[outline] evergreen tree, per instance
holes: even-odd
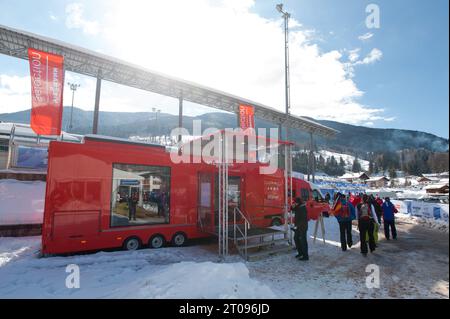
[[[361,172],[362,169],[357,157],[356,156],[353,162],[352,168],[352,172]]]

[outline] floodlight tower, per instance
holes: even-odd
[[[71,112],[70,116],[69,131],[73,130],[72,129],[72,122],[73,112],[74,100],[74,96],[75,92],[81,85],[79,84],[68,82],[69,87],[72,91],[72,99]]]
[[[290,113],[290,88],[289,65],[289,54],[288,21],[290,17],[290,13],[283,11],[283,4],[277,4],[276,7],[277,11],[281,13],[284,20],[285,45],[285,105],[286,117],[288,117]],[[286,125],[286,141],[288,138],[288,130]],[[281,140],[281,135],[280,138]]]

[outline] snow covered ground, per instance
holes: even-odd
[[[339,164],[339,159],[341,156],[345,163],[345,166],[346,170],[351,171],[353,163],[355,157],[351,155],[343,154],[330,151],[326,150],[320,150],[318,153],[326,160],[327,158],[331,158],[333,155],[338,162]],[[359,162],[363,171],[368,171],[369,169],[369,161],[358,159]]]
[[[375,253],[365,258],[360,255],[357,229],[353,230],[355,245],[348,252],[341,252],[337,223],[334,218],[325,218],[326,244],[319,237],[314,244],[311,237],[314,227],[311,221],[309,232],[310,261],[304,262],[294,259],[295,252],[255,262],[244,263],[236,254],[221,263],[217,256],[217,246],[213,243],[177,248],[145,249],[134,252],[117,251],[61,257],[38,258],[40,237],[16,238],[0,238],[0,298],[28,297],[33,298],[345,298],[448,298],[448,235],[409,223],[399,224],[399,241],[381,241]],[[380,270],[380,288],[367,289],[366,284],[366,268],[369,264],[376,264]],[[68,289],[65,284],[67,275],[66,267],[71,264],[79,265],[80,272],[80,288]]]
[[[0,179],[0,225],[31,224],[41,224],[43,219],[43,214],[44,208],[46,183],[42,181],[21,181],[10,179]]]
[[[396,216],[398,219],[404,222],[422,226],[440,231],[448,234],[449,232],[449,223],[443,220],[437,220],[428,218],[413,216],[406,214],[398,213]]]

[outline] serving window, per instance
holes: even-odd
[[[111,226],[115,227],[120,226],[129,226],[153,224],[166,224],[170,222],[170,167],[124,164],[113,164],[113,173],[111,203]]]

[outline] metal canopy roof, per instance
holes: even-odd
[[[0,25],[0,53],[23,59],[28,59],[27,51],[29,47],[55,54],[63,55],[65,59],[65,70],[99,78],[116,83],[176,98],[182,98],[187,101],[238,114],[240,104],[246,104],[254,107],[256,117],[278,124],[289,127],[328,137],[334,136],[338,131],[305,118],[286,114],[275,109],[243,98],[180,79],[145,69],[145,68],[79,47],[42,36]]]

